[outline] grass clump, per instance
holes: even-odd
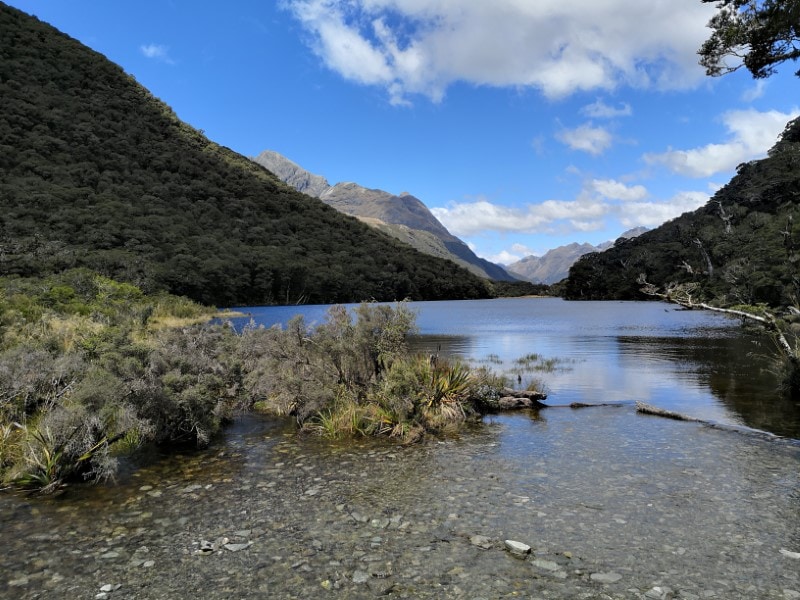
[[[235,406],[240,377],[235,352],[236,336],[227,329],[198,326],[151,327],[150,318],[183,319],[213,314],[211,309],[169,296],[147,297],[133,285],[119,283],[81,268],[45,280],[14,278],[0,278],[0,480],[5,484],[47,492],[56,490],[71,480],[102,480],[114,476],[118,457],[150,442],[207,444]]]
[[[490,378],[486,369],[473,370],[460,361],[412,354],[408,351],[407,338],[415,329],[413,314],[404,303],[393,305],[363,304],[351,312],[340,306],[331,307],[322,325],[311,329],[300,316],[289,322],[286,328],[247,328],[242,336],[244,379],[246,390],[258,409],[275,414],[294,416],[302,429],[329,437],[387,435],[409,440],[427,432],[452,431],[469,418],[480,414],[487,396],[498,395],[505,381]]]

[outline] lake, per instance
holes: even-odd
[[[698,418],[765,430],[779,435],[800,438],[800,407],[777,392],[778,381],[772,370],[775,349],[768,337],[757,332],[744,333],[739,320],[707,311],[688,311],[674,305],[657,302],[570,302],[552,298],[525,298],[450,302],[413,302],[420,336],[412,344],[418,350],[459,356],[509,374],[512,381],[521,374],[523,387],[535,378],[544,384],[553,404],[641,401]],[[267,327],[284,323],[296,314],[303,314],[308,324],[321,323],[325,317],[327,306],[242,308],[250,316],[234,320],[236,328],[250,321]],[[541,364],[520,374],[515,361],[531,353],[556,361],[551,370]]]
[[[242,415],[215,446],[202,451],[164,457],[124,473],[116,483],[97,487],[72,487],[63,497],[44,499],[0,495],[0,596],[19,598],[317,598],[449,598],[718,599],[800,598],[800,454],[797,406],[780,398],[770,373],[769,338],[740,330],[739,323],[711,313],[682,311],[660,303],[571,303],[553,299],[509,299],[465,302],[417,303],[419,334],[412,343],[419,351],[447,353],[506,372],[523,386],[535,378],[548,389],[551,408],[490,417],[460,435],[403,447],[386,440],[335,442],[296,435],[291,422]],[[637,400],[734,427],[725,429],[637,414],[632,403]],[[283,322],[301,309],[310,323],[322,321],[326,307],[245,309],[264,325]],[[519,559],[505,550],[507,538],[531,545],[532,554]],[[620,404],[576,410],[562,406],[575,402]],[[521,366],[516,360],[533,353],[540,357]],[[751,428],[788,437],[764,436]]]

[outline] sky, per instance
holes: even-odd
[[[711,79],[697,63],[697,50],[711,31],[705,26],[715,11],[714,4],[693,0],[404,0],[241,0],[232,3],[201,0],[140,0],[131,3],[100,0],[6,0],[9,4],[41,19],[109,58],[211,139],[249,157],[272,149],[332,183],[348,181],[398,194],[408,191],[426,204],[436,217],[480,256],[504,265],[570,242],[601,244],[636,226],[652,227],[702,205],[735,174],[737,164],[765,156],[790,119],[800,115],[798,65],[784,63],[770,79],[755,80],[744,70]]]

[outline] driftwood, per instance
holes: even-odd
[[[569,408],[576,409],[586,408],[601,407],[620,407],[626,404],[622,402],[598,403],[591,403],[573,402],[568,405]]]
[[[653,406],[640,401],[636,401],[636,411],[640,413],[668,418],[676,420],[695,422],[703,422],[702,420],[676,412],[670,411]]]
[[[679,413],[658,408],[640,401],[636,401],[636,408],[637,412],[644,414],[663,417],[678,420],[698,423],[705,427],[724,431],[728,431],[746,435],[760,437],[771,441],[782,440],[786,439],[773,433],[744,426],[722,424],[712,421],[700,419]]]

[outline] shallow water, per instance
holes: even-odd
[[[251,416],[239,418],[217,445],[203,452],[166,457],[124,474],[115,485],[71,488],[63,496],[46,500],[0,495],[0,598],[374,598],[385,594],[399,598],[718,598],[723,599],[800,598],[800,446],[795,442],[636,414],[632,402],[639,393],[667,407],[682,406],[727,423],[746,423],[745,414],[731,398],[745,397],[752,376],[739,371],[737,344],[752,344],[729,320],[661,311],[666,323],[654,328],[645,322],[631,335],[619,335],[609,316],[549,334],[516,320],[524,336],[504,341],[507,331],[483,317],[487,308],[477,303],[473,326],[488,329],[482,342],[470,334],[455,339],[479,346],[461,356],[495,355],[507,367],[521,354],[534,351],[559,356],[559,339],[582,338],[583,356],[568,370],[535,375],[546,377],[552,399],[624,399],[617,407],[559,408],[494,417],[456,437],[403,448],[385,440],[338,444],[296,435],[290,424]],[[506,538],[533,546],[533,553],[522,561],[503,549]],[[590,357],[607,355],[609,347],[618,349],[606,363],[612,371],[606,378]],[[443,330],[438,341],[422,336],[419,345],[437,345],[457,332]],[[423,308],[420,320],[424,334],[432,314]]]
[[[560,409],[495,418],[457,438],[406,448],[379,442],[339,445],[297,436],[271,422],[250,417],[241,419],[220,446],[196,455],[168,458],[136,472],[113,487],[74,489],[56,500],[27,500],[7,496],[0,499],[4,551],[0,557],[0,595],[18,598],[95,597],[105,585],[116,588],[108,597],[301,598],[325,596],[369,599],[387,591],[400,598],[642,598],[656,587],[669,588],[680,598],[796,598],[800,591],[800,560],[790,553],[800,551],[800,449],[794,445],[688,423],[637,415],[630,406],[616,408]],[[504,539],[514,539],[534,547],[526,561],[515,558],[503,549]],[[476,534],[491,539],[486,550],[470,542]],[[215,546],[207,555],[198,552],[204,540]]]

